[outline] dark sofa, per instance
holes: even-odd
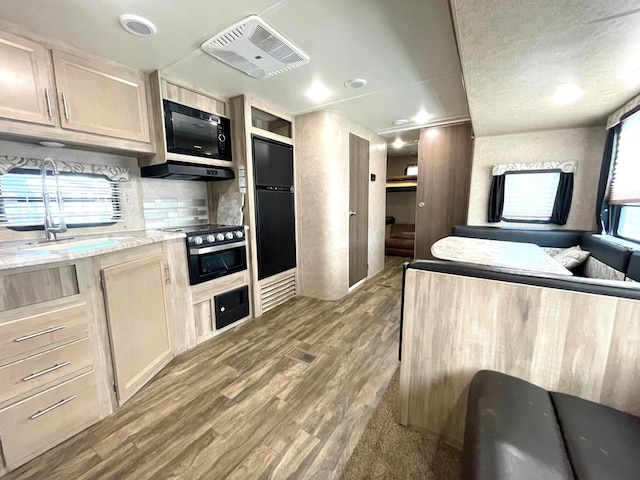
[[[390,234],[385,243],[385,254],[388,256],[414,257],[415,235],[415,224],[393,224],[390,228]]]
[[[608,480],[640,479],[640,418],[614,409],[573,396],[545,390],[521,379],[493,371],[483,370],[474,376],[469,389],[462,462],[463,480]]]

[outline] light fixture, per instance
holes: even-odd
[[[38,143],[43,146],[53,148],[63,148],[67,146],[63,143],[54,141],[39,141]]]
[[[572,83],[566,83],[559,86],[556,90],[554,94],[554,98],[555,102],[562,105],[571,103],[576,101],[582,96],[582,92],[580,88]]]
[[[415,123],[420,124],[426,123],[426,122],[430,120],[433,116],[426,111],[425,110],[421,110],[415,115],[413,119]]]
[[[141,16],[130,14],[125,14],[120,16],[119,20],[121,25],[127,32],[137,36],[150,36],[157,33],[157,27],[149,20]]]
[[[428,138],[436,138],[439,134],[439,130],[436,128],[432,128],[428,130],[427,133]]]
[[[406,125],[406,124],[410,122],[406,119],[397,119],[392,122],[393,125],[398,126]]]
[[[403,147],[404,146],[404,142],[399,138],[395,138],[397,139],[392,143],[392,145],[395,149],[399,149]]]
[[[355,78],[349,80],[345,82],[344,86],[348,88],[356,89],[361,88],[367,85],[367,80],[362,78]]]
[[[315,82],[306,92],[306,96],[315,103],[320,103],[324,101],[329,97],[331,93],[323,84],[319,82]]]

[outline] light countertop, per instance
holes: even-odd
[[[176,239],[185,238],[185,233],[168,232],[157,230],[141,230],[139,231],[131,231],[75,236],[71,233],[66,232],[65,237],[56,242],[46,242],[36,243],[41,240],[0,242],[0,270],[18,268],[65,261],[105,254],[125,249]]]

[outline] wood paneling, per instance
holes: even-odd
[[[0,65],[2,65],[2,82],[0,90],[0,116],[9,119],[55,126],[57,113],[54,109],[55,95],[53,88],[53,81],[50,71],[49,53],[45,47],[29,40],[6,33],[0,33]]]
[[[227,112],[226,101],[216,98],[200,89],[182,84],[177,84],[162,78],[162,94],[163,98],[174,102],[180,104],[206,112],[226,116]]]
[[[638,415],[640,411],[640,375],[637,333],[640,329],[640,301],[424,271],[409,269],[406,278],[400,396],[401,423],[441,435],[454,444],[461,444],[463,437],[467,389],[473,375],[480,369],[497,370],[532,382],[544,388],[575,395]]]
[[[368,271],[368,220],[369,198],[369,141],[350,133],[349,138],[349,178],[350,182],[349,207],[349,286],[352,286],[367,277]]]
[[[0,411],[0,432],[4,456],[7,466],[14,467],[27,459],[40,453],[97,421],[99,409],[95,379],[92,371],[11,406]]]
[[[188,479],[203,478],[308,478],[337,479],[397,366],[398,333],[402,258],[390,258],[382,274],[368,280],[360,289],[336,302],[299,297],[267,313],[261,318],[213,339],[178,357],[116,414],[6,476],[6,480],[45,478],[49,480],[82,480],[172,478]],[[310,365],[290,358],[294,348],[314,354],[316,358]]]
[[[58,96],[58,103],[61,114],[61,123],[64,128],[142,142],[150,142],[150,135],[147,106],[145,79],[142,74],[135,74],[128,70],[116,68],[64,53],[53,51],[53,58]]]
[[[416,199],[416,228],[415,259],[432,259],[430,248],[435,241],[450,235],[452,227],[458,224],[466,224],[473,152],[472,128],[470,123],[456,125],[426,128],[420,131],[418,162],[418,183]]]
[[[150,380],[172,357],[165,289],[166,275],[164,255],[154,255],[103,269],[105,301],[110,334],[118,400],[121,405]]]
[[[78,294],[78,289],[75,268],[72,264],[64,266],[34,270],[30,269],[17,273],[0,272],[0,312],[24,306],[33,305],[38,303]]]

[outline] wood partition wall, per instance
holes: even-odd
[[[432,259],[430,248],[436,241],[449,235],[454,225],[466,224],[470,187],[473,151],[473,134],[470,122],[461,124],[426,128],[420,131],[418,162],[418,176],[416,202],[416,226],[415,259]]]
[[[500,371],[526,380],[547,389],[575,395],[640,416],[640,301],[456,275],[409,269],[406,274],[402,355],[400,382],[400,417],[401,424],[440,435],[447,442],[460,446],[463,440],[468,386],[474,374],[483,368]]]

